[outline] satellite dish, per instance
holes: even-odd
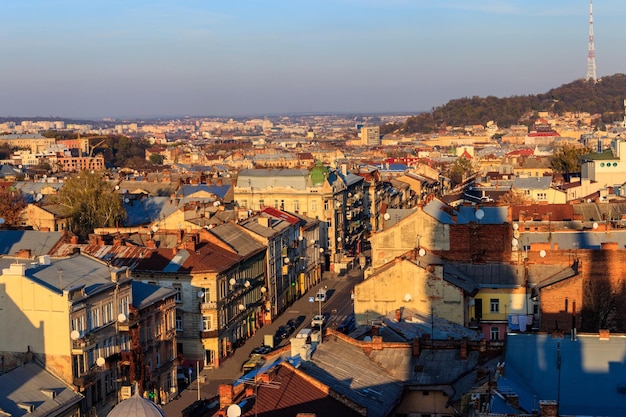
[[[516,238],[513,238],[511,244],[512,242],[512,246],[517,247],[519,242],[518,241]]]
[[[290,260],[288,257],[285,257],[284,259],[284,263],[287,264],[289,264]]]
[[[420,248],[418,252],[419,254],[419,256],[425,256],[426,252],[423,248]]]
[[[540,253],[540,257],[542,257],[542,258],[546,256],[546,252],[545,250],[541,250]]]
[[[239,304],[238,309],[241,311],[245,310],[246,307],[242,304]]]
[[[218,205],[219,207],[220,203],[219,201],[215,201],[213,204],[213,206],[217,207]]]
[[[320,248],[319,251],[320,253],[324,253],[324,248]]]
[[[124,202],[127,203],[129,203],[130,199],[129,201],[129,198],[124,198]]]
[[[36,201],[40,201],[43,197],[42,193],[38,193],[36,196]]]
[[[475,217],[479,220],[483,219],[485,214],[483,210],[481,209],[477,209],[475,213]]]
[[[407,302],[411,301],[412,297],[410,293],[406,293],[404,297],[404,300]]]
[[[597,229],[598,228],[598,224],[599,223],[595,222],[593,224],[593,229]]]
[[[310,242],[311,245],[313,245],[317,242],[316,241],[315,239],[311,239]]]
[[[126,315],[124,313],[120,313],[117,318],[117,321],[120,322],[125,322],[127,319]]]
[[[519,230],[514,230],[513,235],[517,240],[520,236],[520,234]]]
[[[80,334],[79,331],[75,330],[73,330],[72,332],[71,330],[70,336],[72,340],[78,340],[80,338]]]
[[[105,363],[105,359],[102,357],[98,357],[96,360],[96,362],[97,366],[98,366],[102,367]]]
[[[115,190],[119,190],[120,188],[119,184],[118,186],[117,184],[115,187]]]
[[[229,281],[229,283],[231,286],[236,284],[236,280],[233,278],[232,277]]]
[[[155,233],[157,232],[159,228],[158,227],[157,225],[153,225],[151,228],[151,230]]]
[[[204,292],[203,290],[199,290],[197,293],[197,297],[200,298],[202,298],[204,296]]]
[[[237,417],[241,416],[242,411],[240,406],[239,406],[236,404],[231,404],[227,409],[227,417]]]
[[[372,340],[373,339],[369,336],[365,336],[363,340],[363,341],[367,342],[371,342]]]
[[[43,179],[46,179],[48,177],[46,176],[48,175],[44,174],[42,175]]]
[[[247,289],[248,286],[249,288],[251,284],[250,283],[247,279],[244,284],[244,285]]]
[[[263,286],[264,287],[261,287],[260,291],[262,292],[260,293],[265,293],[267,292],[267,288]]]
[[[385,213],[383,217],[384,217],[385,220],[389,220],[391,216],[390,215],[389,213]]]
[[[513,226],[512,226],[514,230],[518,230],[519,229],[519,225],[516,223],[514,223]]]

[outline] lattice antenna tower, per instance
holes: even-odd
[[[586,80],[595,82],[597,81],[596,72],[595,51],[593,29],[593,21],[592,4],[592,0],[590,0],[590,10],[589,31],[588,50],[587,65],[587,69]]]

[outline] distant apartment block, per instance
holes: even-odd
[[[370,127],[361,127],[361,141],[363,145],[373,146],[377,146],[381,144],[380,133],[380,128],[377,126]]]

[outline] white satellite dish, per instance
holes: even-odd
[[[483,210],[481,209],[477,209],[475,213],[475,217],[479,220],[483,219],[485,214]]]
[[[239,310],[242,311],[246,309],[246,308],[243,304],[239,304],[238,307]]]
[[[218,201],[216,201],[212,204],[216,207],[220,205],[220,202]]]
[[[542,257],[542,258],[546,256],[546,252],[545,250],[541,250],[540,253],[540,257]]]
[[[519,242],[518,241],[516,238],[513,238],[511,244],[512,242],[512,246],[517,247]]]
[[[514,223],[513,226],[512,226],[514,230],[518,230],[519,229],[519,225],[516,223]]]
[[[229,281],[229,283],[231,286],[236,284],[236,280],[233,278],[232,277]]]
[[[204,296],[204,292],[203,290],[199,290],[197,293],[197,297],[200,298],[202,298]]]
[[[519,230],[515,230],[513,233],[514,238],[519,239],[520,235],[520,234]]]
[[[597,229],[598,227],[598,223],[596,222],[594,222],[592,226],[593,226],[593,229]]]
[[[96,362],[97,366],[98,366],[102,367],[105,363],[105,359],[102,357],[98,357],[96,360]]]
[[[117,317],[118,322],[125,322],[127,319],[126,315],[124,313],[120,313]]]
[[[80,334],[79,331],[75,330],[72,330],[70,334],[71,339],[74,340],[78,340],[80,338]]]
[[[363,341],[367,342],[371,342],[372,340],[373,339],[369,336],[365,336],[363,340]]]
[[[383,217],[384,217],[385,220],[389,220],[391,216],[390,215],[389,213],[385,213]]]
[[[115,190],[119,190],[120,188],[119,184],[118,186],[117,184],[115,187]]]
[[[231,404],[227,409],[227,417],[237,417],[241,416],[242,411],[240,406],[239,406],[236,404]]]
[[[265,293],[267,290],[267,288],[263,286],[264,287],[261,287],[260,291],[262,292],[260,293]]]
[[[420,248],[418,252],[419,254],[419,256],[425,256],[426,252],[423,248]]]
[[[244,287],[248,288],[248,286],[249,288],[251,284],[250,283],[247,279],[244,283]]]
[[[129,198],[124,198],[124,203],[129,203],[130,199],[129,201]]]
[[[411,301],[412,297],[410,293],[406,293],[404,297],[404,300],[407,302]]]
[[[156,233],[158,230],[159,229],[157,225],[153,225],[151,228],[152,232]]]

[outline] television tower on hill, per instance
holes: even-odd
[[[586,79],[587,81],[591,80],[595,83],[597,81],[596,74],[595,49],[594,45],[593,24],[592,0],[590,0],[590,9],[589,32],[588,51],[587,64],[587,70]]]

